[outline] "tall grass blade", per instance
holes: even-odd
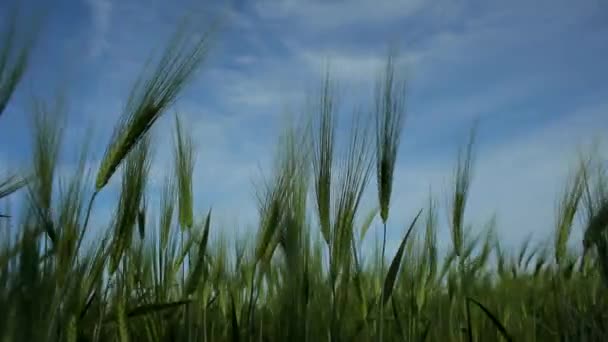
[[[386,303],[390,297],[394,288],[395,282],[399,271],[401,266],[402,259],[408,239],[418,219],[422,213],[422,208],[415,217],[411,223],[391,263],[388,272],[384,281],[382,302]]]
[[[198,286],[204,269],[206,252],[210,228],[211,210],[209,210],[204,223],[203,233],[198,247],[198,256],[193,270],[190,274],[186,287],[186,296],[190,295],[196,290]]]
[[[510,342],[514,340],[512,338],[510,335],[507,330],[497,317],[481,303],[474,299],[469,297],[467,300],[474,303],[475,304],[480,308],[493,323],[505,339]]]

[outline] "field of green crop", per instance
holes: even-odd
[[[125,101],[125,108],[99,164],[90,171],[87,144],[82,143],[79,167],[71,176],[58,178],[63,128],[55,118],[62,109],[60,100],[56,104],[39,101],[32,106],[33,137],[29,175],[9,174],[0,177],[0,197],[5,201],[22,194],[21,211],[0,210],[0,341],[588,341],[608,341],[608,177],[603,162],[590,153],[582,155],[570,178],[565,179],[556,219],[546,225],[553,228],[553,240],[545,245],[505,249],[494,235],[491,224],[482,235],[473,235],[464,223],[475,163],[475,130],[460,153],[453,174],[448,212],[452,244],[446,256],[437,249],[437,226],[444,215],[433,196],[411,221],[395,223],[405,228],[397,251],[386,255],[386,229],[391,220],[391,193],[401,137],[408,132],[405,123],[405,84],[389,53],[374,94],[370,114],[353,115],[347,142],[336,140],[335,84],[329,72],[320,85],[314,113],[284,130],[271,174],[257,189],[259,218],[254,238],[229,249],[226,241],[208,238],[215,227],[213,211],[195,214],[193,201],[194,153],[192,141],[184,122],[174,119],[174,165],[160,194],[148,191],[150,165],[154,162],[149,143],[155,139],[150,129],[168,110],[199,70],[215,37],[213,29],[193,41],[184,27],[174,35],[156,64],[147,67]],[[0,44],[0,133],[3,118],[12,114],[5,109],[28,66],[28,56],[35,40],[14,28],[2,33]],[[93,228],[89,221],[99,194],[117,177],[121,192],[106,226]],[[381,229],[384,238],[377,250],[363,251],[360,244],[373,229]],[[584,222],[584,240],[575,242],[579,249],[568,248],[575,221]],[[370,213],[361,207],[362,194],[372,192],[378,208]],[[151,211],[149,202],[160,203],[159,210]],[[83,248],[85,241],[93,241],[92,247]]]

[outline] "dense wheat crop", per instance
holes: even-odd
[[[8,203],[17,192],[23,193],[19,214],[3,209],[0,225],[0,341],[503,341],[608,341],[608,175],[601,161],[589,154],[582,159],[564,185],[554,223],[554,235],[548,244],[506,250],[495,236],[491,222],[481,235],[473,235],[465,224],[470,185],[475,181],[475,131],[458,156],[447,208],[439,207],[433,195],[409,222],[400,222],[402,239],[393,255],[384,255],[392,192],[397,158],[402,135],[407,135],[405,84],[390,55],[379,75],[370,110],[354,112],[346,141],[337,140],[338,112],[334,83],[328,71],[312,111],[305,116],[303,125],[292,125],[280,138],[273,170],[257,190],[259,215],[254,238],[229,249],[225,240],[209,238],[216,227],[212,210],[195,213],[194,168],[205,167],[204,158],[197,164],[192,139],[183,119],[175,119],[174,163],[160,192],[149,191],[150,169],[154,162],[152,125],[171,130],[171,120],[162,118],[205,61],[211,40],[207,33],[192,41],[183,28],[172,37],[156,66],[146,68],[125,100],[125,108],[101,159],[91,175],[87,144],[82,144],[78,166],[68,178],[57,175],[63,132],[58,116],[62,114],[64,98],[51,105],[39,98],[32,107],[32,147],[29,175],[9,174],[0,177],[0,197]],[[12,24],[0,41],[0,119],[12,114],[4,111],[27,66],[32,39]],[[99,193],[118,176],[120,192],[113,214],[102,227],[91,227],[90,218]],[[452,243],[446,254],[439,251],[437,227],[446,215]],[[384,238],[378,251],[364,251],[361,244],[378,225]],[[583,220],[584,241],[576,242],[582,249],[567,248],[576,219]],[[370,191],[377,202],[371,213],[362,206],[362,196]],[[95,242],[85,249],[84,239]]]

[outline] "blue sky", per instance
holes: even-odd
[[[169,113],[179,110],[193,133],[198,153],[195,185],[197,208],[202,215],[211,205],[225,232],[243,231],[256,220],[252,183],[262,170],[269,170],[274,147],[285,112],[301,112],[309,95],[318,87],[327,60],[340,87],[343,115],[349,115],[354,105],[366,107],[389,44],[396,43],[402,51],[397,63],[408,78],[408,115],[396,172],[389,249],[394,248],[408,220],[426,201],[430,186],[444,205],[458,146],[464,143],[474,119],[480,118],[476,168],[467,220],[478,228],[496,212],[499,234],[508,242],[518,242],[530,235],[545,237],[553,225],[556,196],[579,147],[588,145],[592,138],[605,138],[608,131],[608,4],[602,0],[467,1],[409,1],[369,0],[337,1],[263,0],[259,1],[55,0],[34,54],[31,68],[0,121],[0,170],[26,166],[29,140],[27,117],[28,96],[33,93],[49,97],[65,87],[70,99],[69,121],[61,170],[69,170],[74,146],[78,146],[87,126],[94,127],[93,143],[96,161],[101,156],[131,86],[151,53],[158,51],[181,17],[188,12],[201,18],[201,25],[220,13],[227,21],[203,70]],[[173,121],[167,115],[156,126],[156,162],[153,168],[153,184],[158,184],[171,164],[170,146]],[[111,213],[116,178],[98,205],[95,222],[103,223]],[[26,16],[47,1],[20,0]],[[0,5],[0,19],[5,22],[10,0]],[[374,205],[375,194],[371,190],[364,205]],[[448,241],[447,229],[442,228],[440,242]],[[447,216],[443,206],[440,218],[444,224]],[[608,157],[605,141],[599,151]]]

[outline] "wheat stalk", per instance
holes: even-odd
[[[403,126],[405,111],[405,82],[395,76],[394,56],[391,52],[387,59],[382,80],[377,85],[375,101],[376,156],[376,173],[380,214],[383,224],[383,236],[381,258],[382,273],[384,273],[384,265],[387,225],[393,182],[393,177]],[[381,302],[380,309],[381,317],[379,327],[379,339],[383,341],[383,322],[384,302]],[[380,295],[384,298],[384,294]]]

